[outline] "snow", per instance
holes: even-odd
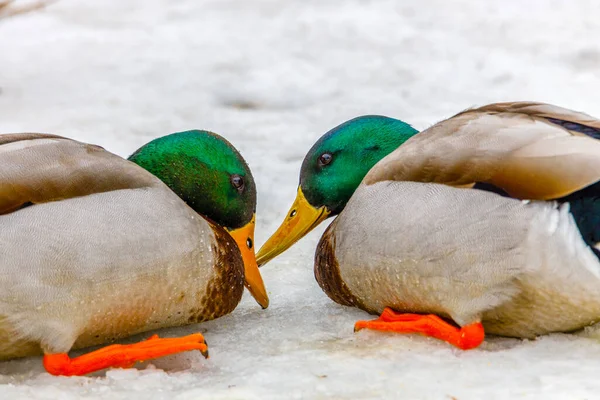
[[[472,1],[423,0],[416,2],[353,0],[207,0],[203,1],[133,0],[59,0],[44,10],[0,20],[0,132],[38,131],[55,133],[98,144],[124,157],[148,140],[171,132],[196,128],[212,130],[225,136],[240,150],[253,170],[259,192],[256,243],[262,244],[284,216],[295,194],[301,160],[314,141],[331,127],[357,115],[375,113],[403,119],[421,129],[464,108],[497,101],[524,100],[544,101],[600,116],[600,23],[600,3],[586,0]],[[39,357],[0,363],[0,399],[323,399],[402,398],[413,399],[588,399],[600,397],[600,343],[594,338],[562,334],[547,336],[531,341],[489,337],[481,348],[464,353],[432,339],[363,331],[353,334],[353,322],[370,317],[362,311],[336,305],[323,294],[313,278],[312,256],[323,226],[261,270],[272,300],[268,310],[262,311],[248,295],[231,315],[199,325],[160,331],[161,335],[173,336],[203,331],[212,351],[209,361],[194,353],[157,360],[139,369],[112,370],[89,377],[52,377],[44,372]]]

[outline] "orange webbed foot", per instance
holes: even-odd
[[[369,321],[357,321],[354,328],[355,332],[365,328],[370,329],[384,331],[391,331],[401,333],[418,333],[427,336],[433,337],[447,342],[463,350],[473,349],[477,347],[483,342],[485,335],[482,323],[475,323],[459,328],[445,321],[436,315],[405,314],[397,313],[386,307],[378,319]]]
[[[125,345],[117,344],[108,346],[72,359],[66,353],[46,354],[43,360],[44,367],[51,375],[83,375],[110,367],[129,368],[139,361],[143,361],[190,350],[199,350],[205,358],[208,358],[208,348],[202,335],[198,333],[179,338],[160,338],[156,334],[146,340],[138,343]]]

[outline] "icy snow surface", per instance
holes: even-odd
[[[256,243],[261,245],[283,217],[294,196],[301,159],[313,142],[328,129],[356,115],[375,113],[404,119],[421,129],[464,108],[496,101],[531,100],[546,101],[600,116],[600,3],[586,0],[475,1],[263,0],[162,1],[156,0],[60,0],[44,10],[0,21],[0,132],[51,132],[102,145],[124,157],[148,140],[175,131],[199,128],[220,132],[238,147],[252,168],[259,189]],[[90,377],[52,377],[44,372],[39,357],[0,363],[0,399],[321,399],[402,398],[443,399],[600,399],[600,343],[594,339],[558,334],[531,341],[491,338],[479,349],[463,353],[433,339],[368,332],[352,333],[353,321],[369,317],[361,311],[336,305],[324,295],[314,280],[311,262],[322,226],[289,251],[261,269],[273,304],[263,312],[246,293],[240,306],[229,316],[199,325],[162,331],[162,335],[180,335],[197,331],[205,332],[212,356],[208,361],[193,353],[156,361],[139,369],[113,370]]]

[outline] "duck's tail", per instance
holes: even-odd
[[[543,202],[532,202],[529,206],[538,208],[539,212],[533,220],[528,239],[531,243],[528,247],[533,250],[529,256],[538,260],[531,260],[531,264],[549,267],[553,269],[552,274],[570,276],[579,276],[583,279],[591,273],[596,280],[600,281],[600,252],[584,238],[577,223],[575,216],[571,211],[571,203]]]

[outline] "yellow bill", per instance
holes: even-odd
[[[300,187],[298,189],[297,196],[284,221],[277,230],[260,249],[257,255],[257,262],[260,267],[283,252],[308,233],[318,225],[330,215],[330,211],[324,206],[316,208],[307,201]]]
[[[269,306],[269,299],[260,273],[258,267],[255,255],[254,248],[255,215],[252,220],[243,227],[233,230],[229,232],[239,247],[243,259],[245,272],[245,285],[251,294],[262,308],[265,309]]]

